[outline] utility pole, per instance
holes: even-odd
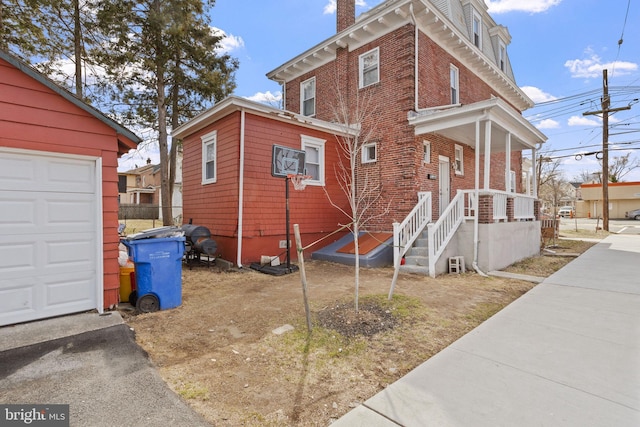
[[[609,128],[609,114],[624,110],[629,110],[631,106],[610,109],[610,100],[608,88],[608,73],[607,69],[603,69],[603,96],[601,102],[601,110],[583,113],[584,116],[602,114],[603,126],[603,138],[602,142],[603,146],[602,151],[602,180],[603,202],[603,230],[609,231],[609,194],[608,190],[609,174],[608,146]]]

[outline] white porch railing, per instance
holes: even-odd
[[[435,264],[458,228],[465,218],[465,194],[469,193],[459,191],[454,199],[440,216],[436,223],[428,223],[427,228],[428,232],[429,274],[431,277],[435,277]]]
[[[508,219],[507,212],[507,200],[510,193],[498,191],[490,191],[493,195],[493,218],[495,222]]]
[[[514,220],[531,220],[535,219],[535,214],[534,209],[535,205],[534,203],[536,199],[535,197],[522,194],[514,194]]]
[[[399,266],[402,258],[411,247],[414,242],[418,237],[425,227],[432,219],[432,203],[431,192],[418,192],[418,203],[403,221],[402,223],[393,223],[394,233],[394,265]]]

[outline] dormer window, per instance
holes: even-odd
[[[376,48],[359,56],[359,87],[363,88],[379,82],[379,48]]]
[[[498,64],[501,71],[505,72],[506,68],[506,48],[505,44],[501,41],[499,43],[499,53]]]
[[[480,15],[474,9],[473,14],[473,20],[472,31],[473,41],[474,45],[480,49],[482,49],[482,19]]]
[[[315,76],[301,83],[301,92],[300,90],[301,98],[300,102],[301,108],[301,114],[304,116],[314,116],[316,112],[315,113],[316,89],[316,85]]]

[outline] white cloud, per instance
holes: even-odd
[[[212,32],[216,35],[222,37],[219,43],[220,47],[216,50],[220,53],[226,54],[244,47],[244,40],[239,36],[229,35],[224,31],[218,28],[212,27]]]
[[[536,103],[548,102],[557,99],[557,97],[545,92],[540,89],[536,87],[530,86],[524,86],[520,89]]]
[[[560,127],[560,123],[556,121],[551,119],[546,119],[541,121],[540,122],[536,127],[539,129],[556,129]]]
[[[282,93],[280,92],[273,93],[270,91],[265,92],[259,92],[253,95],[245,98],[249,100],[266,104],[273,106],[278,107],[282,100]]]
[[[323,10],[323,14],[332,14],[336,12],[337,7],[336,0],[329,0],[329,2],[325,5]],[[368,6],[365,0],[356,0],[356,6],[362,7],[366,7]]]
[[[568,120],[568,125],[571,126],[601,126],[601,123],[599,121],[589,118],[581,116],[571,116]]]
[[[519,0],[486,0],[485,3],[487,4],[489,13],[493,13],[497,14],[515,11],[521,12],[538,13],[544,12],[551,8],[560,4],[562,0],[525,0],[527,1]]]
[[[630,62],[622,61],[603,63],[600,57],[589,49],[587,49],[585,53],[590,56],[584,59],[567,60],[564,65],[568,68],[573,78],[583,78],[587,79],[601,77],[603,69],[607,69],[610,73],[614,72],[618,76],[628,75],[638,70],[638,64]]]

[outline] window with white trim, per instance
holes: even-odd
[[[217,177],[217,131],[214,131],[201,137],[202,145],[202,184],[216,183]]]
[[[453,65],[450,65],[450,84],[451,100],[451,104],[459,104],[459,72],[458,68]]]
[[[377,158],[377,143],[368,143],[363,145],[361,153],[361,159],[362,163],[371,163],[376,162]]]
[[[473,44],[478,48],[482,49],[482,19],[480,15],[479,15],[477,11],[473,10],[473,21],[472,28]]]
[[[362,88],[378,83],[380,78],[379,48],[376,48],[359,56],[359,87]]]
[[[301,114],[304,116],[314,116],[316,107],[316,81],[315,77],[313,77],[301,83],[300,95],[301,95],[300,103],[301,107]]]
[[[453,167],[456,175],[462,175],[464,174],[463,157],[463,148],[461,145],[455,144],[455,149],[454,147],[455,152],[454,163]]]
[[[307,185],[316,185],[325,186],[325,152],[325,140],[309,136],[302,135],[301,140],[301,148],[305,153],[305,174],[311,176],[311,179],[306,180]]]
[[[431,143],[428,141],[423,141],[423,162],[426,163],[431,163]]]
[[[516,173],[514,170],[510,170],[509,172],[510,178],[510,192],[516,193]]]
[[[501,41],[499,41],[499,64],[498,64],[501,71],[505,72],[506,68],[506,48],[505,44]]]

